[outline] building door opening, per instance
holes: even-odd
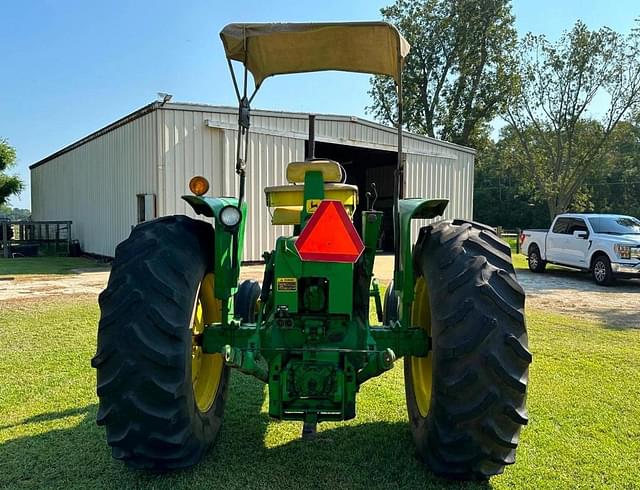
[[[372,183],[376,184],[378,196],[374,209],[384,212],[382,237],[379,243],[379,250],[388,253],[394,253],[393,236],[393,191],[394,175],[397,159],[397,152],[315,141],[315,157],[335,160],[343,165],[347,174],[346,183],[356,185],[359,190],[359,204],[354,215],[354,222],[357,228],[361,229],[361,213],[367,206],[366,194],[370,189]]]

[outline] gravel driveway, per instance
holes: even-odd
[[[607,287],[597,286],[593,281],[589,273],[557,268],[541,273],[533,273],[527,270],[517,270],[517,277],[527,293],[526,307],[554,311],[577,317],[597,319],[611,326],[625,328],[640,328],[640,280],[618,280],[614,286]]]
[[[577,317],[598,319],[611,326],[625,328],[640,328],[640,280],[619,281],[614,287],[599,287],[594,284],[589,274],[565,269],[553,269],[541,274],[535,274],[525,270],[517,270],[518,278],[527,293],[527,308],[554,311]],[[7,304],[60,295],[71,297],[79,295],[97,295],[106,285],[108,278],[108,272],[80,272],[62,276],[42,276],[22,277],[6,280],[0,280],[0,302]],[[393,263],[393,256],[381,256],[376,261],[376,275],[381,285],[386,285],[392,277]],[[258,265],[243,267],[241,279],[262,279],[263,267]]]

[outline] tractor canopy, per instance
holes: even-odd
[[[242,62],[252,74],[257,88],[267,78],[274,75],[331,70],[387,75],[392,77],[399,84],[403,60],[408,54],[410,46],[394,26],[385,22],[342,22],[340,23],[235,23],[227,25],[220,34],[228,59]]]

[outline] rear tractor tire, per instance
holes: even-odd
[[[383,299],[383,325],[389,325],[394,322],[398,321],[399,317],[399,297],[395,289],[393,280],[389,282],[389,283],[385,291]]]
[[[99,298],[101,314],[98,330],[97,353],[91,362],[97,371],[97,391],[100,403],[96,422],[106,427],[107,442],[111,446],[113,458],[122,460],[131,467],[159,470],[187,467],[197,463],[213,443],[220,429],[228,387],[229,371],[220,354],[203,354],[198,340],[205,324],[221,320],[221,303],[213,297],[215,276],[212,269],[214,231],[210,224],[182,216],[170,216],[138,225],[117,248],[108,285]]]
[[[427,358],[407,357],[404,362],[406,395],[410,426],[419,457],[435,475],[462,480],[483,480],[503,472],[505,465],[514,463],[521,428],[528,420],[525,406],[529,365],[533,357],[528,349],[524,312],[524,291],[516,280],[508,245],[499,239],[490,227],[471,222],[456,220],[422,228],[414,253],[414,262],[418,277],[412,309],[412,324],[430,331],[432,348]]]
[[[258,302],[261,292],[260,284],[254,280],[244,280],[239,286],[234,299],[234,314],[236,318],[240,318],[243,323],[255,323],[257,315],[257,310],[259,306]]]

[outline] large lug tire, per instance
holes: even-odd
[[[614,282],[614,277],[611,265],[609,258],[605,255],[602,254],[595,257],[593,261],[592,270],[592,276],[594,281],[597,285],[604,286],[611,286]]]
[[[255,323],[259,297],[261,293],[261,287],[257,280],[244,280],[239,286],[234,299],[234,315],[236,318],[240,318],[243,323]]]
[[[383,325],[388,325],[399,320],[399,297],[395,289],[393,280],[389,282],[389,283],[385,291],[383,299]]]
[[[208,223],[181,216],[171,216],[138,225],[117,248],[108,285],[99,298],[101,314],[98,330],[97,353],[91,363],[97,370],[97,391],[100,403],[96,422],[106,427],[107,440],[114,458],[123,460],[131,467],[159,470],[187,467],[197,463],[215,440],[221,426],[229,379],[229,368],[225,366],[221,354],[203,354],[196,340],[196,334],[201,334],[204,325],[221,319],[221,305],[213,296],[215,277],[212,270],[214,231]]]
[[[546,266],[546,262],[541,258],[541,254],[539,249],[537,245],[532,245],[529,250],[528,257],[527,255],[529,269],[533,272],[540,273],[545,271]]]
[[[532,359],[528,346],[524,312],[524,292],[516,279],[508,245],[500,240],[489,227],[471,222],[456,220],[422,228],[414,253],[414,261],[418,277],[412,309],[412,324],[429,330],[432,340],[432,349],[426,358],[407,357],[404,362],[406,395],[410,426],[419,457],[434,474],[442,477],[465,480],[482,480],[503,472],[504,466],[514,463],[521,428],[528,421],[525,407],[529,365]]]

